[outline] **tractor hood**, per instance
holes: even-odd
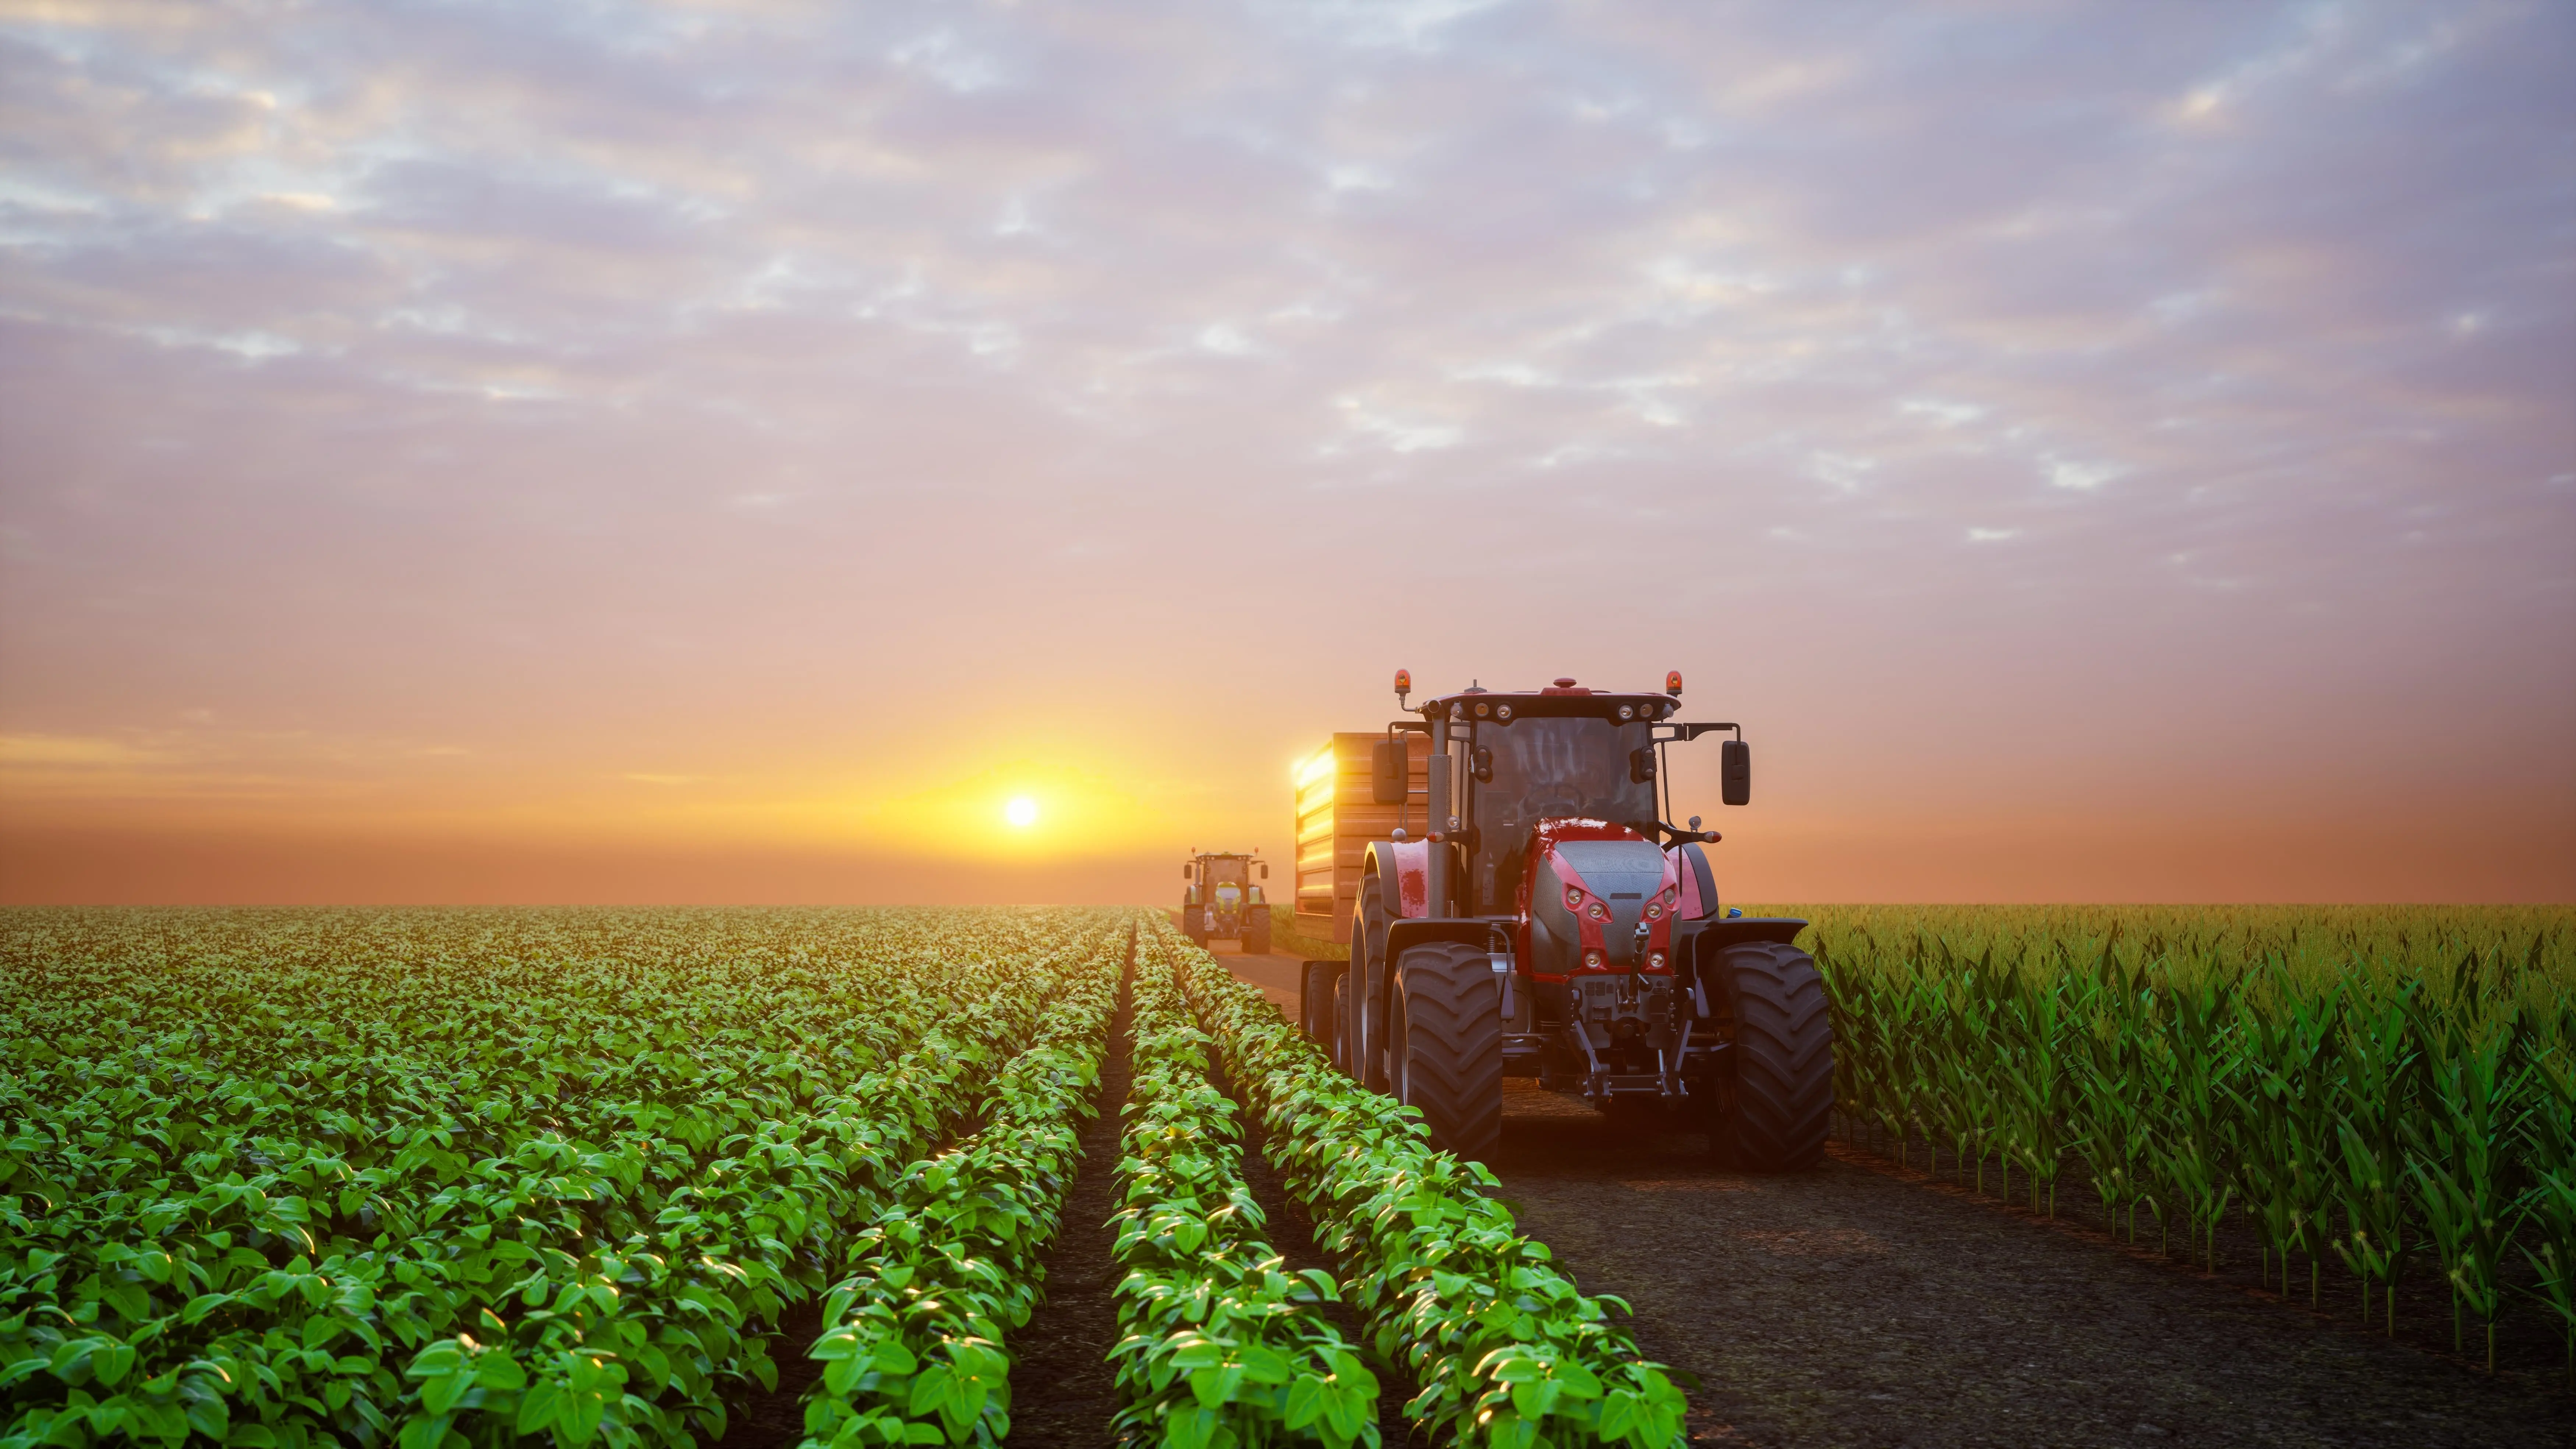
[[[1596,970],[1656,969],[1655,963],[1640,960],[1636,931],[1641,922],[1648,927],[1646,950],[1654,955],[1667,952],[1679,883],[1668,856],[1658,846],[1625,827],[1594,820],[1548,820],[1535,827],[1530,855],[1529,914],[1546,941],[1532,940],[1536,969],[1551,974]]]

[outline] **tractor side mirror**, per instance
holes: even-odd
[[[1401,735],[1376,742],[1373,747],[1372,766],[1373,801],[1380,805],[1400,805],[1406,802],[1408,769],[1407,742]]]
[[[1721,743],[1721,782],[1723,803],[1730,806],[1741,806],[1749,803],[1751,784],[1749,746],[1742,739],[1729,739]]]
[[[1481,783],[1490,783],[1493,777],[1493,756],[1490,748],[1479,747],[1473,751],[1471,762],[1471,773],[1473,778]]]
[[[1189,879],[1193,877],[1194,873],[1194,867],[1190,864],[1185,863],[1183,869],[1182,873],[1185,879]]]
[[[1632,783],[1645,784],[1652,783],[1656,778],[1656,767],[1653,748],[1647,745],[1631,751],[1629,757],[1629,775]]]
[[[1266,862],[1262,862],[1259,867],[1259,873],[1261,878],[1266,880],[1268,876],[1268,870]]]

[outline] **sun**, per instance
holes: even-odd
[[[1033,825],[1039,817],[1038,803],[1030,797],[1020,796],[1011,799],[1005,807],[1005,818],[1013,827],[1025,829]]]

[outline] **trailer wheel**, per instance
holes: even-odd
[[[1335,1027],[1338,983],[1343,971],[1341,963],[1326,961],[1303,961],[1301,965],[1300,1028],[1309,1039],[1323,1045],[1329,1055],[1335,1050]]]
[[[1730,947],[1717,954],[1713,975],[1731,1043],[1732,1091],[1721,1094],[1719,1119],[1711,1124],[1712,1149],[1748,1171],[1777,1172],[1812,1168],[1822,1155],[1833,1102],[1832,1028],[1825,990],[1814,961],[1803,951],[1777,942],[1752,942]]]
[[[1443,942],[1408,948],[1400,960],[1388,1042],[1393,1096],[1421,1111],[1435,1147],[1475,1161],[1489,1157],[1500,1143],[1504,1038],[1499,993],[1489,955],[1462,944]]]
[[[1358,988],[1354,976],[1356,962],[1334,975],[1331,987],[1330,1008],[1330,1032],[1326,1042],[1333,1066],[1357,1079],[1357,1050],[1354,1038],[1352,1015]]]

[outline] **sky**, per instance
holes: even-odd
[[[0,903],[1166,901],[1188,849],[1290,851],[1290,768],[1333,731],[1381,728],[1399,665],[1427,690],[1686,681],[1686,717],[1742,722],[1756,761],[1753,804],[1717,806],[1714,749],[1677,764],[1678,811],[1718,817],[1721,889],[1743,901],[2576,901],[2576,10],[2562,4],[2349,5],[1266,3],[101,4],[0,0]]]

